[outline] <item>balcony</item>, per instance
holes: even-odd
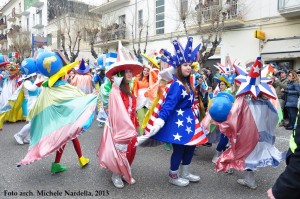
[[[23,15],[20,13],[22,13],[21,9],[17,9],[17,11],[15,11],[14,15],[15,17],[19,18]]]
[[[31,13],[29,11],[23,10],[23,12],[22,10],[20,14],[23,16],[27,16]]]
[[[40,23],[38,24],[36,24],[31,28],[38,29],[44,28],[44,25]]]
[[[11,22],[15,22],[16,20],[15,15],[14,17],[14,13],[9,13],[11,14],[8,14],[6,18],[7,18],[7,21]]]
[[[110,46],[117,45],[119,40],[123,43],[121,44],[127,44],[130,42],[128,38],[127,36],[126,38],[126,27],[119,27],[119,25],[117,24],[113,24],[112,26],[105,28],[101,28],[101,31],[97,37],[95,41],[95,47],[105,47]]]
[[[231,2],[229,3],[228,3],[223,7],[219,5],[202,6],[196,5],[198,6],[194,9],[196,10],[192,15],[194,19],[197,19],[197,24],[192,25],[187,28],[190,29],[195,29],[199,28],[199,24],[201,24],[201,28],[203,29],[207,29],[211,27],[211,24],[215,18],[219,13],[219,19],[220,23],[221,21],[224,16],[224,28],[226,28],[239,27],[244,26],[245,22],[242,19],[241,13],[240,10],[241,10],[237,2]]]
[[[97,13],[99,14],[100,12],[100,14],[108,12],[112,9],[125,3],[129,3],[131,1],[129,0],[99,0],[98,3],[99,6],[95,6],[94,8],[90,9],[89,13],[90,12]]]
[[[41,0],[36,0],[36,2],[32,4],[32,7],[34,7],[38,8],[44,5],[44,2]]]
[[[287,18],[294,17],[299,17],[300,15],[300,2],[296,0],[289,1],[287,0],[278,0],[278,11],[282,16]]]

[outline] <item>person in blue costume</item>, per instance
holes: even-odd
[[[153,139],[167,143],[171,143],[173,147],[173,152],[171,156],[169,176],[169,182],[174,185],[181,186],[187,186],[191,182],[200,182],[200,177],[189,172],[190,163],[191,163],[196,145],[202,144],[207,141],[207,139],[204,133],[196,128],[196,124],[199,122],[194,113],[192,107],[194,103],[194,88],[190,81],[190,77],[192,70],[191,63],[197,61],[197,53],[200,47],[200,43],[193,51],[192,46],[193,38],[189,37],[185,50],[178,41],[174,40],[173,43],[176,53],[173,57],[168,51],[162,49],[162,51],[165,56],[162,60],[175,68],[174,80],[168,91],[164,102],[150,131]],[[179,172],[179,166],[181,170]]]

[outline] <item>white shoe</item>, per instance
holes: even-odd
[[[115,187],[119,188],[123,188],[124,186],[124,184],[121,178],[121,176],[122,175],[113,173],[112,176],[112,181]]]
[[[249,187],[247,188],[256,189],[257,187],[257,186],[254,175],[254,171],[245,171],[245,178],[243,179],[238,179],[237,182],[242,185],[245,186]]]
[[[183,187],[187,186],[189,184],[189,180],[182,178],[180,178],[178,174],[178,170],[176,171],[171,171],[170,169],[169,176],[169,182],[174,185],[178,186]]]
[[[18,144],[23,145],[24,144],[23,140],[21,136],[17,134],[15,134],[14,137]]]
[[[25,144],[29,144],[30,142],[30,138],[26,138],[28,137],[24,138],[23,143]]]
[[[216,151],[212,159],[212,161],[215,165],[217,161],[219,156],[223,153],[221,152],[220,152],[216,150]]]
[[[189,169],[189,165],[181,165],[181,177],[190,181],[191,182],[199,182],[200,180],[200,176],[194,175],[190,173]]]

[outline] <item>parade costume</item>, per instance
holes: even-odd
[[[21,64],[21,70],[24,74],[24,76],[20,80],[24,82],[20,86],[24,93],[24,97],[22,105],[22,110],[24,118],[25,117],[27,117],[29,112],[34,105],[37,99],[39,92],[38,86],[36,84],[40,83],[38,78],[34,83],[33,76],[34,78],[37,74],[36,75],[37,70],[36,63],[35,59],[31,58],[26,58]],[[19,144],[29,143],[30,139],[30,123],[27,123],[16,135],[15,133],[14,137]]]
[[[22,109],[22,103],[24,96],[23,91],[20,96],[19,94],[18,96],[19,91],[17,91],[18,89],[18,85],[17,83],[19,78],[18,74],[19,70],[19,65],[14,63],[10,63],[8,65],[6,61],[6,65],[2,65],[7,67],[6,68],[6,73],[4,77],[3,89],[0,96],[0,128],[1,130],[5,121],[11,122],[15,122],[21,120],[26,120],[23,116]]]
[[[123,71],[130,69],[135,76],[142,71],[142,66],[137,60],[131,60],[134,55],[130,55],[130,52],[122,46],[121,42],[119,42],[117,62],[113,64],[107,69],[106,74],[107,78],[112,79],[113,77],[113,83],[109,98],[108,118],[106,122],[102,136],[97,154],[99,159],[99,166],[107,169],[112,172],[112,183],[118,188],[123,188],[124,186],[122,178],[129,184],[134,184],[135,180],[132,178],[131,167],[136,151],[136,146],[137,128],[138,124],[136,118],[136,114],[135,110],[136,106],[136,100],[134,95],[129,95],[125,93],[120,89],[120,85],[127,87],[127,91],[130,91],[129,84],[122,82],[124,77],[117,77],[116,74],[122,76]]]
[[[107,119],[109,94],[112,88],[110,80],[106,77],[103,78],[103,83],[101,83],[101,84],[98,96],[99,104],[99,109],[97,117],[98,125],[99,127],[103,127],[103,122],[104,124]],[[108,54],[102,55],[97,59],[99,68],[104,71],[108,68],[114,63],[116,62],[117,58],[117,53],[113,52],[109,52]]]
[[[166,88],[166,92],[156,107],[157,111],[153,112],[152,116],[156,117],[155,121],[151,120],[148,123],[151,130],[148,134],[146,131],[144,136],[137,138],[140,145],[149,138],[163,142],[172,143],[173,147],[173,152],[171,158],[171,164],[169,174],[169,183],[179,186],[187,186],[191,182],[199,182],[200,177],[192,174],[189,172],[189,168],[194,152],[195,146],[206,143],[207,139],[204,132],[201,129],[199,121],[196,114],[197,110],[193,110],[194,100],[194,93],[189,81],[189,77],[184,77],[186,82],[182,82],[176,78],[179,78],[174,75],[174,81]],[[200,44],[192,51],[192,45],[193,39],[189,37],[185,50],[176,40],[172,41],[177,55],[172,56],[169,52],[163,49],[161,50],[167,58],[162,58],[162,61],[166,62],[175,68],[180,67],[176,70],[182,70],[182,65],[186,63],[191,63],[197,60],[197,53],[200,47]],[[188,85],[189,91],[185,88],[184,85]],[[181,163],[181,171],[179,174],[179,167]]]
[[[268,84],[266,82],[270,81],[268,78],[260,77],[262,66],[260,56],[255,62],[248,75],[247,76],[241,75],[236,77],[235,81],[240,84],[239,90],[237,92],[235,101],[226,121],[220,124],[220,131],[224,133],[229,139],[231,147],[224,152],[218,159],[216,163],[216,171],[225,171],[231,168],[238,170],[245,170],[245,179],[239,179],[238,183],[253,189],[257,188],[253,171],[260,167],[272,166],[275,167],[284,159],[284,154],[278,151],[278,149],[274,146],[275,142],[275,128],[278,121],[278,115],[276,109],[268,98],[276,99],[275,95]]]
[[[96,105],[96,96],[92,95],[85,95],[81,90],[62,81],[61,77],[67,74],[68,71],[75,66],[78,62],[71,63],[63,67],[66,63],[62,56],[59,52],[55,53],[51,52],[43,52],[37,58],[37,67],[40,72],[50,78],[45,82],[43,84],[43,88],[34,106],[29,113],[27,119],[31,122],[30,133],[31,139],[28,152],[24,159],[19,162],[18,165],[26,165],[56,152],[55,162],[52,163],[51,172],[56,173],[67,170],[67,168],[59,163],[64,148],[66,143],[72,140],[77,153],[80,166],[83,167],[90,161],[82,155],[80,145],[77,137],[89,128],[92,122]]]
[[[71,86],[72,85],[79,88],[80,90],[86,94],[91,94],[93,91],[93,87],[92,82],[93,80],[91,74],[90,75],[90,70],[89,66],[85,65],[85,63],[83,59],[82,59],[80,63],[79,68],[75,71],[77,72],[71,82]]]

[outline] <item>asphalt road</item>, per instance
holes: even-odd
[[[202,180],[198,183],[193,183],[186,187],[178,187],[168,183],[168,174],[171,151],[166,151],[163,146],[148,148],[138,148],[137,153],[132,168],[133,175],[137,183],[133,185],[127,185],[122,189],[118,189],[114,187],[111,181],[111,174],[106,170],[99,168],[96,153],[99,143],[101,135],[103,129],[98,127],[96,120],[90,130],[79,137],[82,147],[83,155],[91,159],[88,166],[84,168],[80,168],[78,164],[77,156],[72,143],[68,143],[62,158],[61,163],[68,167],[67,171],[57,174],[51,174],[50,170],[51,164],[54,160],[55,154],[28,165],[16,169],[16,163],[25,157],[29,145],[18,145],[12,136],[21,129],[25,122],[11,123],[4,124],[3,130],[0,134],[0,166],[1,170],[0,175],[0,198],[71,198],[179,198],[197,198],[216,199],[220,198],[229,199],[245,199],[251,198],[256,199],[267,198],[266,192],[274,183],[277,178],[284,169],[286,163],[282,162],[279,167],[274,169],[270,167],[259,169],[256,173],[256,177],[258,185],[257,190],[252,190],[237,184],[236,179],[243,177],[243,173],[237,170],[231,175],[224,173],[218,173],[214,170],[214,166],[211,162],[214,153],[215,145],[212,147],[199,147],[195,154],[191,166],[193,173],[200,175]],[[283,128],[277,128],[277,135],[276,144],[279,150],[283,151],[288,149],[288,142],[291,131],[287,131]]]

